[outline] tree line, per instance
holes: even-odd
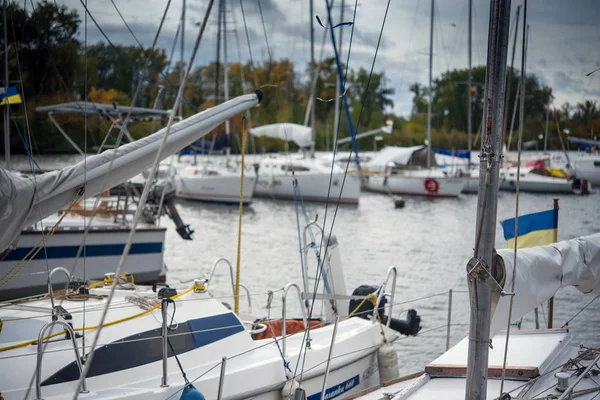
[[[0,47],[8,52],[10,85],[16,85],[25,100],[23,104],[10,106],[11,120],[11,151],[25,153],[25,132],[31,133],[33,154],[43,154],[75,151],[45,116],[35,111],[38,106],[85,100],[105,104],[129,105],[136,89],[141,81],[141,89],[135,106],[142,107],[172,108],[184,65],[169,59],[167,50],[98,43],[86,46],[76,37],[81,28],[81,18],[77,11],[43,0],[32,10],[26,10],[14,1],[8,5],[8,39],[6,43],[0,37]],[[291,60],[256,63],[230,63],[227,69],[230,98],[262,88],[264,94],[262,103],[251,111],[252,125],[280,122],[304,123],[311,87],[310,76],[318,70],[315,91],[316,149],[332,149],[337,69],[334,58],[327,58],[318,65],[307,65],[302,77]],[[390,145],[408,145],[423,144],[426,134],[428,97],[428,88],[416,83],[410,87],[413,97],[412,113],[406,118],[392,114],[395,89],[390,87],[384,71],[370,75],[366,69],[355,70],[349,69],[346,78],[347,95],[353,122],[359,132],[383,126],[389,117],[394,121],[393,134],[383,136],[383,143]],[[434,147],[467,148],[467,93],[472,90],[472,123],[474,137],[481,125],[485,66],[473,68],[473,87],[466,86],[467,70],[447,71],[433,81],[432,122]],[[223,64],[211,63],[193,68],[185,90],[184,117],[224,101],[225,95],[222,79],[225,71]],[[565,104],[556,110],[551,108],[548,141],[550,150],[560,148],[556,122],[575,136],[592,137],[600,130],[600,109],[596,102],[587,101],[573,106]],[[552,91],[533,75],[528,75],[525,80],[526,95],[524,141],[538,140],[545,130],[546,110],[552,102]],[[110,122],[91,115],[85,122],[82,116],[56,115],[56,120],[82,149],[85,143],[91,153],[103,140]],[[518,85],[519,71],[509,69],[512,83],[508,97],[508,132]],[[284,144],[277,140],[266,138],[256,138],[255,151],[276,151],[284,149]],[[128,129],[136,139],[151,134],[152,121],[136,121]],[[339,137],[348,137],[348,123],[341,109]],[[373,149],[373,137],[359,141],[360,149]],[[232,132],[239,133],[242,121],[236,118],[231,121]],[[222,135],[225,127],[219,127],[213,134]],[[233,152],[239,140],[232,140]],[[516,133],[511,147],[516,148]],[[515,120],[519,122],[518,107]],[[159,128],[167,121],[159,121]]]

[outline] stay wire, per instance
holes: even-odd
[[[317,260],[318,264],[316,271],[315,283],[313,290],[313,296],[309,312],[309,319],[312,318],[316,297],[316,295],[323,267],[321,260],[326,258],[327,249],[325,249],[325,253],[322,259]],[[326,229],[326,224],[329,205],[331,186],[335,162],[336,151],[338,151],[334,145],[334,149],[328,187],[328,193],[325,208],[324,220],[323,225],[323,229]],[[346,61],[346,70],[344,76],[344,81],[346,80],[349,67],[349,62],[353,40],[358,0],[355,0],[354,10],[352,23],[352,27],[350,36],[348,53]],[[303,376],[307,349],[304,344],[304,353],[302,361],[302,367],[300,373],[301,381]],[[305,330],[303,341],[303,343],[306,343],[310,329],[309,325]],[[325,1],[328,8],[328,23],[330,18],[331,7],[328,0]],[[297,375],[297,371],[299,364],[297,362],[294,374],[294,379]],[[337,138],[340,127],[338,123],[338,130],[335,137],[334,144],[337,142]],[[324,238],[324,234],[321,239],[320,248],[323,248]],[[340,197],[342,192],[340,188]],[[339,198],[338,200],[338,208],[339,206]],[[333,44],[335,47],[335,42]]]
[[[86,12],[94,23],[97,28],[101,34],[107,41],[120,58],[122,59],[135,71],[136,75],[140,77],[142,81],[145,81],[156,88],[159,88],[156,84],[146,77],[145,77],[138,71],[136,67],[117,47],[108,37],[102,28],[91,13],[82,0],[80,0],[81,4],[83,5]],[[157,71],[165,81],[172,87],[178,89],[178,86],[171,82],[167,76],[161,71]],[[182,101],[187,105],[193,109],[194,111],[198,111],[198,108],[184,97],[183,97]],[[151,61],[145,65],[144,68],[154,65]],[[175,97],[172,93],[164,92],[171,98]],[[148,58],[152,58],[153,50],[148,53]],[[168,0],[167,4],[169,5],[171,1]],[[142,48],[143,52],[145,50]]]
[[[171,113],[169,119],[166,129],[152,166],[148,180],[141,195],[136,213],[132,222],[130,233],[115,273],[115,276],[119,276],[127,255],[132,245],[134,235],[150,190],[150,182],[154,180],[161,155],[172,127],[175,113]],[[210,0],[208,4],[206,12],[196,40],[190,60],[178,91],[173,109],[177,109],[182,99],[186,81],[197,53],[201,39],[205,30],[209,16],[214,0]],[[101,316],[99,326],[93,339],[92,345],[92,349],[94,349],[98,341],[108,310],[116,289],[118,279],[114,279],[106,302],[106,305]],[[74,400],[77,400],[81,386],[92,364],[94,351],[92,350],[85,365],[85,369],[78,381],[77,387],[74,394]],[[161,22],[161,26],[167,11],[168,6]]]
[[[598,295],[595,297],[589,302],[579,311],[562,326],[561,328],[564,328],[568,326],[568,324],[582,312],[596,300],[600,297],[600,295]]]
[[[269,64],[272,64],[273,62],[272,56],[268,40],[266,28],[261,4],[261,0],[257,0],[259,10],[265,39],[268,54],[269,60]]]
[[[514,294],[516,283],[516,274],[518,247],[519,209],[521,159],[524,122],[525,94],[525,85],[521,85],[520,112],[520,116],[518,142],[517,169],[515,216],[515,229],[513,263],[511,291]],[[506,332],[506,338],[503,359],[502,372],[500,390],[500,397],[502,397],[504,388],[509,341],[514,300],[514,295],[510,296],[509,311]],[[521,76],[521,82],[525,82],[526,57],[528,33],[527,20],[527,6],[528,0],[524,0],[523,9],[523,22],[522,45]]]
[[[254,64],[252,51],[250,39],[247,25],[245,13],[242,0],[239,0],[242,13],[243,23],[248,46],[250,61],[250,67],[253,72],[254,83],[256,89],[259,85],[258,84],[258,79],[256,75],[256,71],[254,67]]]

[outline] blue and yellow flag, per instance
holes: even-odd
[[[0,105],[13,104],[18,104],[22,103],[22,99],[20,94],[18,93],[17,88],[13,86],[7,89],[3,88],[0,88]]]
[[[510,219],[500,222],[504,231],[504,236],[507,241],[508,248],[513,248],[514,244],[515,236],[518,236],[517,248],[524,248],[542,245],[547,245],[557,241],[558,215],[558,209],[551,209],[551,210],[525,215],[519,217],[518,234],[515,234],[515,218]]]

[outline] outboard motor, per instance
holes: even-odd
[[[409,309],[405,320],[388,317],[385,313],[385,306],[387,302],[386,298],[382,297],[379,302],[377,311],[383,324],[387,324],[389,318],[391,318],[389,327],[402,334],[409,336],[416,336],[422,327],[420,326],[421,318],[414,309]],[[362,300],[351,299],[349,303],[349,313],[354,312],[353,316],[359,317],[370,321],[373,316],[374,305],[370,301],[366,301],[361,304]],[[379,286],[361,285],[352,292],[352,296],[366,296],[373,293],[378,295],[381,289]],[[354,310],[360,305],[360,307],[355,312]]]
[[[177,233],[185,240],[192,240],[192,236],[194,232],[189,225],[184,223],[179,214],[175,202],[175,190],[170,183],[164,182],[160,182],[155,185],[148,198],[148,203],[156,207],[160,204],[161,197],[165,191],[162,206],[162,212],[169,216],[175,224]]]

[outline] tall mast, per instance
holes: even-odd
[[[491,310],[491,288],[482,280],[489,276],[492,264],[496,229],[499,168],[502,151],[502,133],[505,98],[506,67],[510,17],[510,0],[491,0],[489,24],[484,113],[481,147],[479,192],[478,196],[474,259],[469,262],[468,275],[471,308],[469,338],[466,389],[466,400],[486,399],[487,384]],[[476,270],[478,265],[481,265],[480,271]]]
[[[185,33],[185,18],[186,4],[186,0],[183,0],[182,6],[181,23],[181,32],[180,55],[180,64],[181,68],[180,75],[180,86],[183,81],[184,76],[185,72],[184,63],[184,49],[185,41],[184,43]],[[179,115],[182,119],[183,115],[183,102],[180,102],[179,107]]]
[[[311,63],[311,82],[313,82],[315,78],[316,64],[315,66],[314,43],[314,13],[313,0],[310,0],[310,41]],[[312,140],[310,150],[311,157],[314,157],[316,136],[315,129],[315,97],[314,95],[310,97],[311,109],[311,118]]]
[[[510,73],[508,77],[508,82],[506,100],[505,109],[508,110],[511,90],[512,77],[514,73],[514,63],[516,51],[517,39],[519,27],[520,15],[521,5],[517,6],[516,14],[515,29],[513,43],[511,61]],[[508,113],[505,113],[503,123],[503,136],[506,132]],[[518,97],[519,88],[517,88],[517,94],[515,98],[515,110]],[[510,140],[509,140],[507,146],[507,150],[510,149]],[[511,128],[511,135],[508,136],[511,138],[512,134],[512,125]]]
[[[469,157],[468,164],[470,169],[471,165],[472,137],[472,0],[469,0],[468,23],[468,119],[467,123],[468,145],[468,151]]]
[[[223,9],[221,14],[223,19],[222,21],[223,25],[223,54],[224,86],[224,100],[226,103],[229,99],[229,95],[228,90],[229,90],[228,79],[228,71],[227,48],[227,36],[226,17],[225,10],[226,12],[227,0],[220,0],[223,4]],[[225,131],[227,138],[226,156],[229,156],[230,152],[230,123],[228,119],[225,122]]]
[[[11,169],[10,134],[10,124],[9,107],[8,96],[5,97],[4,116],[4,136],[5,158],[5,169]],[[8,91],[9,86],[8,71],[8,48],[7,25],[7,4],[8,0],[4,0],[3,5],[4,51],[4,73],[5,91]]]
[[[430,42],[429,65],[429,94],[427,122],[427,145],[428,147],[427,166],[429,169],[431,166],[431,120],[433,95],[432,90],[432,72],[433,50],[434,19],[434,12],[435,0],[431,0],[431,10],[430,33]]]
[[[335,151],[336,145],[336,139],[339,127],[340,109],[340,81],[336,74],[336,89],[334,117],[333,129],[332,150]],[[338,46],[339,48],[339,52],[342,53],[342,43],[343,25],[339,27],[339,42]],[[341,8],[340,23],[344,23],[345,0],[341,0]]]

